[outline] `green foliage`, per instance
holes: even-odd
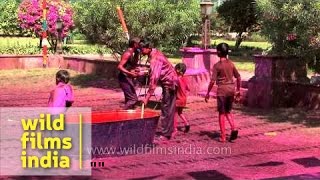
[[[0,38],[0,54],[7,54],[28,55],[41,54],[42,51],[39,47],[39,39],[37,38]],[[80,44],[64,45],[63,48],[64,54],[109,54],[110,50],[104,46],[99,45],[83,44],[84,43]],[[53,53],[53,50],[49,51]]]
[[[30,55],[39,54],[41,51],[38,47],[30,44],[24,45],[16,44],[8,47],[6,46],[0,46],[0,54],[4,54],[19,55],[23,55],[25,54]]]
[[[76,29],[71,32],[73,33],[70,33],[70,35],[73,41],[74,40],[85,40],[86,38],[82,33],[81,34],[77,28]]]
[[[211,15],[211,19],[213,20],[210,21],[211,25],[210,27],[211,31],[221,34],[227,33],[229,30],[229,26],[227,25],[222,17],[220,17],[218,13],[215,13]]]
[[[232,41],[224,39],[216,39],[212,40],[212,43],[216,45],[220,43],[224,42],[228,44],[231,50],[230,54],[229,52],[230,58],[235,64],[238,70],[252,72],[254,72],[255,66],[254,62],[253,55],[257,54],[261,54],[264,50],[271,46],[272,45],[267,42],[252,42],[244,41],[239,48],[235,48],[235,40]]]
[[[155,45],[155,46],[167,52],[173,52],[178,50],[186,41],[190,34],[195,33],[199,25],[200,16],[199,11],[199,4],[198,0],[192,0],[188,1],[180,0],[173,1],[165,0],[149,1],[151,0],[132,0],[128,1],[108,0],[98,0],[94,1],[88,0],[83,0],[74,3],[74,8],[76,12],[75,21],[76,21],[76,25],[82,33],[86,35],[87,39],[91,42],[106,44],[109,48],[118,53],[122,53],[127,45],[127,40],[123,33],[117,14],[116,8],[117,4],[121,6],[131,37],[137,36],[140,37],[148,37]]]
[[[266,50],[271,47],[271,44],[268,42],[254,42],[244,41],[241,45],[241,47],[246,47],[259,49]],[[234,47],[234,45],[235,41],[228,40],[224,39],[213,39],[211,43],[216,45],[220,43],[224,42],[228,44],[230,45],[228,46]]]
[[[246,38],[247,41],[256,42],[267,42],[267,38],[262,35],[260,34],[262,33],[255,32],[253,33],[252,33],[247,37]]]
[[[219,14],[220,17],[225,20],[225,23],[230,26],[230,30],[238,33],[238,39],[236,45],[238,48],[242,40],[242,33],[245,32],[249,32],[253,30],[254,30],[257,25],[256,1],[254,0],[228,0],[223,3],[217,10]]]
[[[320,2],[313,0],[280,0],[282,1],[274,0],[261,0],[257,2],[261,16],[262,32],[272,43],[272,49],[268,52],[269,54],[286,55],[291,55],[303,57],[306,60],[319,63],[320,37],[319,28],[320,30]]]
[[[231,28],[230,30],[232,31],[239,32],[246,32],[251,30],[257,23],[257,18],[256,5],[255,0],[228,0],[230,1],[225,1],[217,10],[219,14]]]
[[[30,55],[41,54],[41,48],[40,50],[38,46],[35,46],[31,44],[22,45],[20,44],[14,44],[16,45],[6,46],[0,46],[0,54],[4,54],[21,55]],[[85,45],[73,46],[65,45],[67,46],[63,46],[63,50],[64,54],[106,54],[110,53],[110,50],[104,47],[97,46],[91,45]],[[53,52],[53,50],[50,51]]]
[[[122,32],[121,26],[118,19],[116,9],[117,4],[117,0],[99,0],[93,1],[87,0],[78,1],[73,3],[73,8],[75,12],[74,18],[76,26],[80,32],[84,34],[89,42],[94,43],[105,44],[111,47],[114,51],[119,52],[123,49],[122,47],[126,45],[127,41],[125,37]]]
[[[39,40],[38,39],[28,38],[5,38],[1,37],[0,40],[0,54],[15,54],[20,55],[25,54],[29,54],[33,55],[34,54],[38,54],[41,52],[39,48],[38,47]]]
[[[104,46],[94,45],[64,45],[63,48],[64,54],[109,54],[110,52],[110,50]]]
[[[16,0],[1,0],[0,3],[0,34],[7,35],[17,35],[21,33],[21,30],[17,22],[17,11],[19,4],[20,3]]]

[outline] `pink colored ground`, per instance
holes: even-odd
[[[302,109],[282,109],[268,110],[250,109],[240,106],[235,107],[235,117],[239,132],[239,139],[234,143],[221,144],[217,141],[219,136],[215,99],[211,99],[209,103],[205,103],[202,97],[189,97],[188,108],[185,113],[191,124],[191,132],[187,134],[179,133],[176,138],[165,144],[160,144],[147,153],[134,155],[97,159],[93,161],[104,162],[104,167],[93,168],[93,177],[77,177],[81,179],[141,179],[262,179],[267,178],[308,179],[320,179],[320,111],[306,111]],[[0,97],[0,107],[17,106],[21,107],[38,106],[46,106],[49,92],[54,86],[54,75],[56,69],[22,70],[0,71],[0,82],[1,86]],[[95,110],[112,110],[121,108],[123,101],[123,96],[115,79],[88,75],[72,72],[72,83],[75,88],[76,101],[74,106],[88,106]],[[54,177],[54,179],[70,179],[70,177]],[[32,177],[31,179],[43,179],[43,177]],[[17,177],[24,180],[28,177]],[[16,179],[16,177],[10,177],[10,179]]]

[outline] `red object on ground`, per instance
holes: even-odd
[[[159,116],[159,112],[149,110],[145,110],[144,112],[144,116],[145,117],[141,118],[141,111],[139,110],[116,110],[112,111],[104,111],[92,112],[91,119],[91,121],[89,122],[85,119],[83,119],[83,123],[89,123],[96,124],[103,123],[108,123],[126,121],[136,120],[143,119],[149,119],[158,118]],[[66,123],[71,123],[69,124],[78,123],[79,121],[79,114],[67,114],[66,117]],[[87,115],[83,115],[84,117]]]

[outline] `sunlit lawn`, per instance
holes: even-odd
[[[11,49],[8,54],[12,53],[21,54],[30,53],[30,51],[22,51],[25,49],[31,49],[32,54],[40,54],[41,50],[37,48],[33,49],[31,48],[34,47],[38,47],[40,42],[40,38],[24,37],[0,37],[0,48],[4,54],[7,54],[7,50]],[[65,54],[101,54],[106,55],[110,52],[109,49],[101,45],[95,44],[90,44],[88,43],[84,40],[74,40],[74,44],[67,44],[63,45]],[[49,53],[53,53],[50,50]]]
[[[14,46],[19,45],[23,46],[26,45],[38,46],[40,41],[40,39],[35,37],[0,37],[0,46],[5,46],[10,47]],[[74,40],[74,43],[70,46],[78,46],[78,45],[82,46],[91,45],[89,44],[84,40]]]
[[[39,44],[39,40],[38,38],[24,37],[18,37],[20,38],[14,37],[0,37],[0,46],[12,47],[15,46],[38,46]]]
[[[255,68],[255,64],[254,63],[244,62],[234,62],[235,65],[239,71],[243,71],[254,72]]]
[[[232,49],[232,51],[229,56],[231,60],[233,60],[238,70],[243,71],[254,72],[255,64],[254,66],[253,58],[253,54],[257,54],[267,49],[271,46],[271,44],[267,42],[245,42],[247,41],[242,42],[238,50],[234,49],[235,41],[228,40],[222,39],[212,39],[211,44],[215,46],[220,43],[224,42],[228,44]],[[169,60],[175,64],[181,62],[181,57],[171,57]]]
[[[265,50],[272,46],[271,45],[269,42],[252,42],[244,41],[240,44],[240,48],[243,47],[250,47],[259,48],[263,50]],[[212,41],[211,39],[211,44],[216,45],[223,42],[227,43],[229,46],[234,47],[235,43],[235,41],[228,40],[222,39],[213,39]]]
[[[243,71],[254,72],[255,64],[254,65],[253,60],[246,60],[240,57],[230,56],[230,58],[235,64],[235,65],[239,71]],[[170,62],[173,62],[171,63],[176,64],[182,62],[182,59],[180,58],[169,58]]]
[[[17,86],[27,88],[39,88],[42,86],[45,90],[45,88],[53,86],[55,82],[55,74],[58,70],[59,69],[49,68],[45,69],[41,68],[35,68],[33,69],[23,70],[19,69],[9,70],[0,70],[0,82],[1,86],[7,88],[11,86]],[[37,83],[42,81],[42,84]],[[73,73],[74,75],[74,71],[69,71]]]
[[[266,50],[272,46],[269,42],[253,42],[243,41],[237,51],[234,47],[235,45],[235,41],[228,40],[222,39],[213,39],[212,41],[211,39],[211,44],[215,46],[216,45],[223,42],[227,43],[233,50],[232,51],[230,57],[235,63],[236,66],[239,70],[244,71],[254,72],[254,68],[255,66],[253,60],[253,55],[261,53],[264,50]]]
[[[249,47],[256,48],[259,50],[264,50],[271,46],[269,42],[247,42],[245,41],[241,43],[239,54],[235,55],[231,54],[230,58],[234,61],[239,70],[247,71],[252,72],[254,71],[254,65],[252,55],[251,56],[252,50],[246,50],[245,47]],[[39,38],[23,37],[0,37],[0,47],[6,47],[29,46],[39,46]],[[103,47],[99,45],[95,45],[89,44],[84,40],[74,40],[74,44],[68,44],[67,47],[76,47],[78,48],[72,52],[82,54],[87,54],[91,52],[93,54],[98,54],[99,49],[102,49]],[[211,41],[212,45],[216,45],[222,42],[226,42],[232,47],[234,47],[235,41],[233,41],[222,39],[214,39]],[[182,62],[181,56],[175,56],[168,59],[174,64],[178,64],[176,63]],[[243,48],[245,49],[240,49]]]

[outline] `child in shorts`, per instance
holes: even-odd
[[[175,67],[176,72],[178,76],[178,82],[177,93],[176,106],[174,124],[174,133],[177,133],[177,131],[178,117],[180,117],[184,124],[184,132],[186,133],[190,131],[190,125],[183,113],[183,109],[186,107],[187,97],[187,92],[190,91],[186,78],[185,79],[184,75],[186,71],[186,65],[183,63],[178,63]]]
[[[238,129],[237,131],[234,123],[234,119],[233,115],[231,111],[232,109],[232,105],[234,101],[234,96],[240,97],[241,77],[233,62],[228,58],[229,46],[225,43],[221,43],[217,45],[217,54],[220,59],[220,61],[215,64],[212,71],[212,76],[210,81],[205,99],[207,103],[210,97],[209,93],[215,83],[218,85],[217,94],[217,104],[219,115],[219,124],[221,133],[220,138],[220,142],[226,142],[225,120],[228,120],[231,128],[231,135],[229,141],[233,141],[233,140],[237,139],[238,133]],[[235,85],[234,78],[236,78],[236,86]],[[236,87],[236,91],[235,88]]]

